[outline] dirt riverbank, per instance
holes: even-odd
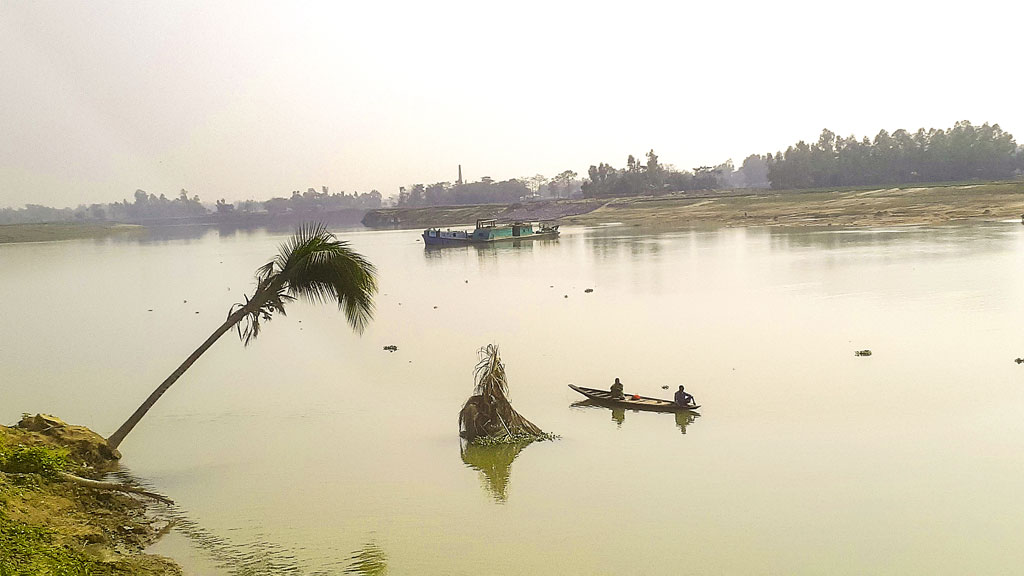
[[[168,576],[181,574],[180,568],[170,559],[142,553],[144,549],[170,527],[147,514],[149,506],[162,506],[150,498],[91,488],[69,480],[67,474],[96,481],[117,468],[117,454],[108,450],[104,439],[87,428],[69,425],[55,418],[39,415],[25,418],[15,427],[0,426],[0,575],[38,575],[63,574]]]
[[[53,223],[41,224],[14,224],[0,225],[0,243],[39,242],[89,238],[101,238],[116,235],[141,233],[145,230],[142,226],[121,224]]]
[[[367,213],[392,228],[417,228],[471,225],[476,218],[496,218],[500,220],[532,220],[555,219],[568,224],[592,225],[613,222],[664,229],[698,226],[880,226],[932,224],[959,221],[992,221],[1021,218],[1024,208],[1024,181],[1009,182],[806,191],[722,191],[677,193],[659,196],[606,199],[560,200],[521,204],[381,210]]]

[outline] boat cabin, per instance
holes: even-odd
[[[449,229],[445,230],[441,230],[438,228],[431,228],[426,230],[425,237],[433,239],[434,238],[452,240],[467,240],[471,237],[469,232],[462,230],[454,230]]]
[[[497,226],[495,220],[478,220],[478,224],[476,230],[474,230],[472,238],[479,241],[488,241],[505,238],[512,238],[524,236],[530,236],[534,234],[532,224],[529,223],[517,222],[507,225]]]

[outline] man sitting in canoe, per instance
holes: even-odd
[[[675,403],[680,406],[690,406],[695,404],[695,400],[693,396],[685,392],[683,385],[680,385],[678,391],[675,393],[674,398]]]
[[[617,399],[624,399],[624,387],[619,378],[615,378],[615,380],[613,384],[610,388],[612,398]]]

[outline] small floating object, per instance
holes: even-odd
[[[861,350],[855,351],[855,356],[871,356],[873,352],[869,349],[863,349],[865,350]]]
[[[1020,364],[1024,363],[1024,358],[1016,358],[1014,361],[1018,364]]]
[[[563,296],[565,297],[563,298],[566,298],[567,300],[568,296],[567,294]]]
[[[438,309],[438,306],[434,305],[436,306],[433,306],[433,309],[436,309],[434,310]]]
[[[198,314],[199,314],[199,311],[196,311],[193,313]]]
[[[390,352],[394,352],[398,350],[398,347],[395,345],[387,345],[383,347],[383,349]]]
[[[588,288],[583,291],[586,293],[590,293],[594,292],[594,289],[592,288]]]
[[[661,389],[666,390],[670,387],[667,385],[663,385],[662,384]]]

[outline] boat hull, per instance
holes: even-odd
[[[553,239],[558,237],[558,231],[544,231],[527,235],[513,236],[505,236],[487,239],[480,239],[470,236],[463,238],[458,238],[435,236],[430,236],[426,231],[421,235],[426,246],[441,246],[482,245],[500,243],[512,241],[517,241],[539,239]]]
[[[609,406],[621,407],[638,410],[661,412],[693,412],[700,408],[700,405],[681,406],[672,401],[642,396],[635,400],[630,394],[621,399],[613,398],[609,390],[604,390],[579,387],[569,384],[570,388],[597,403]]]

